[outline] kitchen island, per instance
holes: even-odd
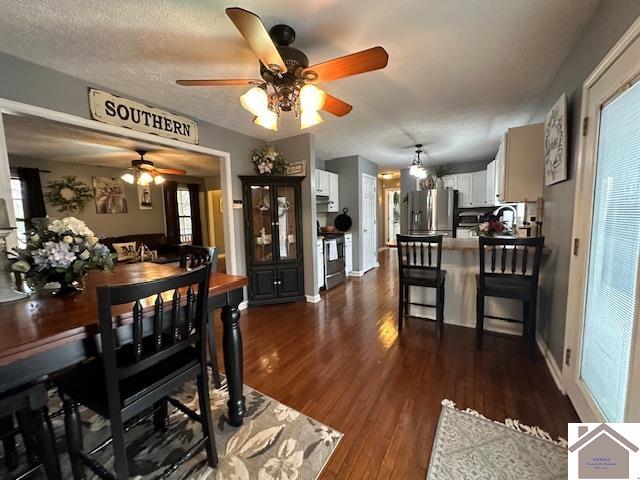
[[[476,276],[479,272],[479,245],[478,238],[443,238],[442,269],[446,270],[444,324],[452,324],[476,328]],[[489,316],[521,320],[523,311],[522,302],[511,299],[485,297],[485,315]],[[522,334],[522,324],[490,318],[485,318],[484,325],[485,330],[514,334]],[[430,289],[418,287],[410,287],[409,297],[410,302],[435,305],[435,289]],[[435,318],[435,309],[415,305],[411,305],[409,312],[412,315]],[[544,275],[545,259],[550,255],[550,250],[546,246],[543,251],[543,257],[540,276],[540,284]]]

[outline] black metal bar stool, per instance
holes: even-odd
[[[410,305],[427,307],[436,309],[436,334],[439,339],[442,333],[444,320],[445,284],[446,271],[441,269],[442,245],[442,235],[432,236],[411,236],[397,234],[397,242],[399,273],[399,297],[398,330],[402,330],[404,316],[408,315]],[[431,288],[436,288],[436,305],[430,305],[410,301],[409,290],[411,286]]]
[[[76,480],[83,479],[85,465],[102,478],[128,479],[128,465],[124,437],[128,426],[154,411],[154,425],[159,430],[165,430],[166,406],[167,400],[191,419],[202,424],[202,437],[165,471],[162,478],[167,478],[180,465],[204,446],[207,452],[208,466],[215,467],[218,461],[210,405],[204,336],[207,320],[207,305],[210,277],[210,264],[179,275],[139,284],[97,287],[99,325],[102,347],[101,355],[59,376],[57,382],[63,402],[67,440],[73,475]],[[83,451],[81,426],[76,402],[81,403],[110,421],[112,438],[92,450],[93,453],[111,443],[114,451],[115,476],[89,454]],[[170,396],[180,389],[183,383],[196,380],[200,412],[196,413]],[[131,317],[131,325],[114,326],[114,321]]]
[[[539,275],[544,243],[544,237],[531,238],[497,238],[479,237],[479,250],[480,272],[476,277],[477,289],[477,317],[476,321],[477,339],[477,348],[482,349],[484,326],[484,318],[498,318],[484,315],[484,300],[486,296],[521,300],[523,304],[523,336],[527,337],[531,359],[535,357],[535,337],[537,310],[537,299]],[[487,252],[489,256],[489,265],[490,271],[487,271]],[[498,319],[517,322],[516,319]]]
[[[218,253],[216,247],[184,245],[180,247],[180,267],[190,269],[207,264],[211,264],[211,272],[217,271],[217,263]],[[209,327],[207,330],[210,361],[214,383],[214,385],[217,389],[221,389],[221,380],[217,358],[217,348],[215,338],[215,320],[213,314],[209,320]]]
[[[48,478],[54,480],[61,479],[60,465],[55,445],[55,439],[47,408],[48,398],[47,391],[44,380],[29,384],[0,394],[0,411],[2,415],[2,438],[5,451],[5,461],[8,469],[12,470],[18,467],[18,461],[14,437],[17,432],[21,433],[26,447],[32,471],[41,463]],[[17,415],[19,428],[15,430],[13,422],[13,415]]]

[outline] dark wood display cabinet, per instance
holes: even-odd
[[[302,241],[301,196],[301,182],[304,177],[262,176],[240,176],[243,187],[243,202],[248,283],[248,300],[250,306],[297,301],[304,301],[304,275]]]

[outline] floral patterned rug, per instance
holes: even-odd
[[[530,427],[522,424],[516,420],[507,419],[504,423],[490,420],[473,410],[469,409],[462,411],[455,408],[455,404],[449,400],[444,400],[431,456],[427,480],[559,480],[567,478],[567,458],[566,441],[562,439],[555,441],[544,431],[537,427]]]
[[[244,389],[247,411],[244,423],[241,427],[231,427],[226,420],[226,403],[229,397],[224,379],[222,389],[216,391],[211,384],[211,400],[214,416],[216,444],[219,458],[218,466],[214,469],[207,467],[205,449],[181,466],[170,478],[197,480],[207,479],[224,480],[312,480],[317,478],[341,439],[343,434],[308,417],[245,385]],[[176,410],[170,412],[170,430],[163,434],[154,431],[153,424],[150,417],[129,431],[126,435],[130,474],[131,478],[141,479],[154,478],[160,474],[201,437],[200,425]],[[81,409],[85,452],[98,445],[110,435],[108,421],[86,409]],[[176,395],[184,404],[195,410],[199,410],[195,385],[189,385]],[[63,416],[53,418],[59,452],[65,452]],[[95,455],[96,459],[109,468],[113,468],[112,448],[108,446]],[[71,478],[67,453],[60,454],[64,478]],[[54,412],[60,409],[60,402],[55,391],[50,391],[50,410]],[[3,466],[0,470],[0,478],[14,478],[18,471],[8,474]],[[87,468],[87,478],[95,478]],[[26,462],[22,455],[21,466]]]

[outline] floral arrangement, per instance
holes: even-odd
[[[262,149],[255,149],[251,150],[251,160],[258,174],[262,174],[271,175],[269,174],[284,175],[287,164],[281,152],[280,152],[272,145],[268,144]]]
[[[492,237],[506,232],[507,230],[506,223],[498,219],[500,218],[490,215],[488,219],[484,222],[477,225],[473,228],[474,233],[478,235]]]
[[[48,182],[44,196],[47,202],[57,208],[60,213],[76,211],[82,211],[87,203],[94,197],[92,190],[88,185],[81,181],[75,176],[65,176],[60,179]]]
[[[73,217],[67,217],[60,220],[55,218],[49,225],[37,226],[28,236],[26,247],[16,251],[17,259],[11,265],[12,270],[23,273],[27,281],[36,288],[40,288],[49,282],[59,282],[63,288],[70,285],[79,279],[91,269],[100,268],[107,270],[112,270],[114,263],[114,256],[106,246],[100,243],[94,233],[88,228],[84,222]]]

